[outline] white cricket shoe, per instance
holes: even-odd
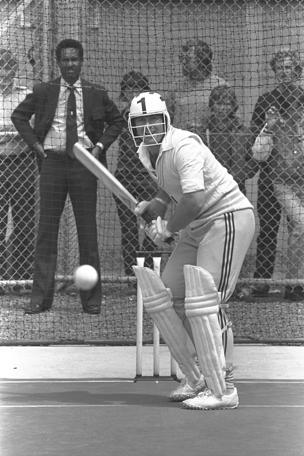
[[[199,392],[203,391],[206,387],[205,381],[203,376],[202,375],[196,386],[192,387],[188,382],[187,377],[183,378],[179,386],[174,390],[170,393],[169,398],[171,401],[176,402],[181,402],[185,400],[190,398],[194,398]]]
[[[182,402],[182,406],[188,409],[205,410],[228,409],[232,409],[237,408],[239,404],[239,400],[237,390],[234,386],[234,389],[229,394],[225,394],[221,397],[216,396],[207,388],[203,391],[199,393],[196,397],[185,400]]]

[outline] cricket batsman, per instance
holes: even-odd
[[[184,407],[190,409],[232,409],[239,406],[238,394],[233,379],[233,337],[232,328],[225,311],[226,303],[233,292],[246,254],[255,233],[255,221],[252,205],[240,190],[233,178],[217,160],[198,135],[172,126],[165,101],[159,93],[144,92],[132,99],[128,123],[140,160],[158,184],[159,192],[152,200],[139,203],[137,213],[149,212],[159,214],[146,228],[146,232],[157,245],[178,233],[178,240],[162,274],[161,278],[150,268],[134,266],[134,270],[142,290],[145,308],[152,318],[184,375],[183,382],[169,395],[172,401],[181,402]],[[174,201],[176,208],[168,220],[164,219],[169,201]]]

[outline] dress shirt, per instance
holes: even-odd
[[[52,125],[46,136],[44,143],[44,150],[51,149],[62,152],[65,152],[66,142],[66,118],[67,102],[70,92],[68,88],[68,84],[61,78],[59,95],[56,109]],[[73,85],[75,88],[76,108],[77,114],[77,124],[78,140],[84,147],[89,148],[94,146],[86,134],[84,128],[83,99],[83,94],[80,78]]]

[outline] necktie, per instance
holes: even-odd
[[[66,153],[72,158],[74,158],[73,149],[73,145],[78,141],[77,126],[76,100],[75,93],[75,87],[71,86],[68,86],[68,90],[70,91],[67,102],[66,128]]]

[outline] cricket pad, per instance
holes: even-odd
[[[201,267],[189,265],[184,265],[184,273],[186,290],[185,307],[185,313],[190,322],[195,346],[202,373],[204,375],[207,386],[216,396],[222,396],[226,388],[225,378],[226,370],[226,366],[224,350],[222,340],[222,333],[218,318],[219,306],[219,302],[218,291],[213,278],[211,274]]]
[[[134,271],[141,289],[142,293],[144,307],[153,320],[156,326],[159,330],[162,337],[166,343],[173,357],[177,362],[181,370],[192,386],[196,385],[201,376],[199,368],[194,362],[190,349],[194,349],[193,344],[181,321],[173,307],[171,291],[164,284],[155,271],[146,267],[133,266]]]

